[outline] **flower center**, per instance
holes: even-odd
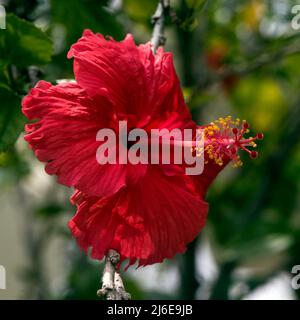
[[[203,129],[204,141],[204,149],[209,159],[215,161],[215,163],[221,166],[223,165],[225,159],[232,159],[234,167],[242,166],[242,162],[238,153],[239,149],[243,150],[249,154],[251,158],[257,158],[258,152],[252,149],[250,151],[248,147],[254,148],[258,147],[254,141],[263,139],[263,134],[259,133],[254,137],[244,137],[244,135],[249,133],[249,124],[244,120],[240,122],[240,119],[232,120],[231,116],[224,118],[220,118]],[[201,150],[196,145],[195,150],[201,155]],[[209,161],[206,158],[206,163]],[[202,155],[203,153],[203,147],[202,149]]]

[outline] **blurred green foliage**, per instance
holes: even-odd
[[[247,155],[243,155],[244,167],[237,169],[227,168],[215,182],[208,195],[210,206],[208,224],[197,242],[193,243],[186,254],[171,262],[179,269],[179,289],[171,295],[155,290],[146,292],[131,275],[127,275],[126,286],[134,298],[181,298],[240,299],[245,295],[242,291],[233,296],[230,291],[236,284],[242,282],[249,292],[283,272],[289,273],[294,264],[300,264],[300,214],[299,210],[300,152],[299,146],[300,130],[300,50],[298,45],[300,33],[292,29],[290,24],[293,1],[283,1],[251,0],[173,0],[167,22],[167,49],[174,52],[175,62],[183,87],[186,100],[196,121],[200,124],[228,114],[247,119],[255,131],[263,131],[266,139],[259,145],[260,157],[254,161],[247,160]],[[30,152],[16,147],[16,139],[22,132],[24,119],[20,112],[20,99],[39,77],[51,81],[62,78],[72,78],[72,62],[66,59],[67,50],[81,35],[85,28],[121,39],[130,31],[138,43],[148,41],[151,36],[151,17],[154,12],[158,1],[151,0],[98,1],[94,0],[48,1],[8,0],[6,4],[7,15],[7,30],[0,30],[0,160],[0,185],[2,189],[10,178],[16,185],[32,173]],[[37,220],[44,226],[35,240],[29,239],[33,263],[23,274],[24,286],[38,289],[31,291],[31,297],[38,298],[89,299],[94,298],[100,280],[99,265],[73,249],[69,255],[70,261],[66,277],[66,289],[62,292],[53,294],[47,287],[41,264],[35,263],[37,258],[42,260],[45,237],[53,236],[71,239],[66,227],[61,227],[60,216],[74,212],[65,198],[65,205],[48,197],[34,207],[34,214],[29,224]],[[219,271],[213,281],[203,278],[196,266],[198,244],[208,240]],[[238,271],[244,268],[250,270],[246,276],[239,276]],[[39,67],[38,72],[32,73],[32,65]]]

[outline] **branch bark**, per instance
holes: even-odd
[[[116,266],[120,261],[120,254],[116,251],[111,249],[108,252],[105,259],[105,263],[103,275],[102,280],[102,288],[97,291],[97,295],[100,297],[104,297],[107,300],[127,300],[131,299],[130,294],[126,292],[120,273],[116,270]]]
[[[159,46],[163,46],[165,44],[166,40],[165,35],[164,37],[165,21],[165,17],[170,7],[170,0],[160,0],[153,16],[152,17],[152,22],[154,25],[151,41],[152,45],[153,45],[152,49],[154,54],[155,54]]]

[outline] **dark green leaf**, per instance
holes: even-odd
[[[7,14],[6,29],[0,31],[0,49],[2,62],[4,61],[8,64],[13,64],[19,66],[41,65],[50,61],[52,53],[52,43],[46,34],[36,27],[31,23],[21,19],[12,14]]]
[[[20,98],[9,89],[3,86],[0,86],[0,99],[1,103],[0,108],[0,152],[5,151],[6,149],[14,144],[19,135],[22,131],[25,121],[25,119],[21,112],[20,102]]]

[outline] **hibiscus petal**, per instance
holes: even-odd
[[[37,122],[26,126],[26,133],[25,140],[29,142],[39,160],[47,163],[46,168],[47,173],[58,175],[58,182],[68,186],[73,186],[91,195],[106,196],[116,192],[125,185],[126,177],[126,166],[115,164],[99,165],[96,159],[96,152],[101,142],[96,141],[96,136],[99,129],[111,126],[108,102],[103,100],[97,105],[86,95],[85,91],[76,84],[70,83],[54,86],[44,81],[40,81],[35,88],[31,90],[30,94],[23,99],[22,105],[24,114],[31,120],[41,119]]]
[[[72,46],[68,54],[69,58],[74,57],[74,71],[77,82],[87,91],[90,96],[104,96],[112,102],[116,111],[119,116],[132,114],[137,115],[140,127],[149,120],[151,115],[168,111],[175,111],[184,115],[189,113],[184,103],[179,81],[175,72],[171,53],[166,53],[160,48],[155,56],[152,52],[150,43],[136,47],[132,36],[128,35],[123,41],[119,42],[115,41],[111,38],[107,39],[100,34],[94,34],[90,30],[86,30],[80,40]]]
[[[73,234],[77,239],[80,246],[86,251],[92,246],[91,256],[101,260],[108,249],[114,248],[121,254],[122,259],[129,259],[131,264],[138,260],[140,265],[146,265],[161,262],[166,258],[172,258],[175,254],[184,252],[187,244],[193,240],[204,226],[208,208],[208,204],[202,200],[196,192],[189,177],[166,177],[158,166],[152,166],[138,183],[129,188],[122,189],[116,194],[108,198],[101,199],[87,196],[77,191],[72,201],[77,204],[78,208],[76,215],[68,224]]]

